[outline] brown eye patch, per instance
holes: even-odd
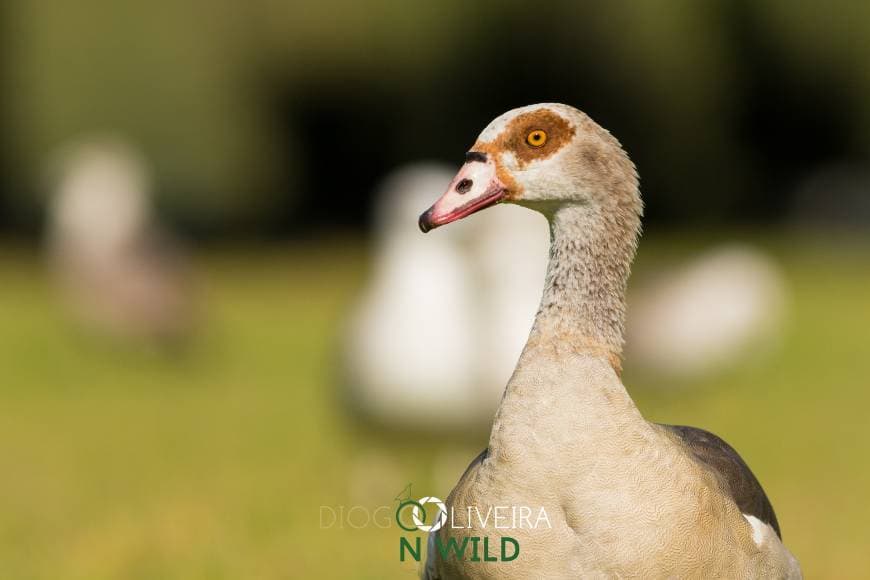
[[[510,122],[500,138],[502,150],[513,152],[522,166],[532,161],[549,157],[553,155],[572,139],[575,133],[575,128],[561,116],[547,109],[541,109],[519,115]],[[540,136],[542,132],[545,139],[536,139],[532,136]]]
[[[545,108],[519,115],[510,121],[499,135],[494,140],[484,142],[478,141],[473,144],[471,153],[475,155],[488,154],[497,160],[502,152],[509,152],[514,154],[521,168],[535,160],[550,157],[564,147],[574,136],[576,131],[575,127],[557,113]],[[518,184],[512,175],[501,163],[496,163],[497,176],[509,191],[509,198],[518,199],[522,197],[522,186]],[[527,139],[532,131],[543,131],[546,135],[545,143],[537,146],[530,144]]]

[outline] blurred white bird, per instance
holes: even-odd
[[[488,424],[530,329],[542,290],[549,236],[543,219],[506,207],[474,218],[473,228],[464,223],[424,238],[417,226],[418,215],[441,193],[454,174],[453,168],[435,164],[419,164],[401,168],[386,179],[377,196],[373,276],[350,322],[345,343],[346,384],[357,409],[384,424],[411,426],[425,430],[443,430]]]
[[[60,158],[59,176],[48,214],[47,247],[50,265],[64,300],[74,318],[85,328],[115,339],[152,342],[165,346],[177,346],[190,334],[193,316],[188,266],[177,242],[156,224],[152,214],[148,169],[141,155],[131,146],[117,139],[104,138],[84,141],[68,148]]]
[[[656,280],[633,292],[629,298],[629,317],[626,359],[632,366],[674,377],[691,378],[717,371],[744,359],[749,349],[764,350],[779,336],[783,328],[786,303],[786,283],[775,262],[762,251],[745,245],[722,245],[706,252],[677,268],[659,272]]]
[[[441,237],[433,243],[425,243],[417,227],[419,211],[450,179],[449,171],[440,166],[420,164],[399,170],[386,179],[376,198],[374,261],[372,277],[350,322],[345,339],[344,366],[348,391],[356,409],[381,423],[392,425],[453,428],[456,424],[442,425],[441,421],[466,423],[480,410],[475,387],[474,296],[468,264],[461,252],[457,231]],[[445,309],[456,315],[443,316]]]
[[[475,222],[469,233],[475,237],[470,246],[473,252],[470,256],[478,281],[477,309],[480,314],[477,341],[481,349],[480,357],[477,361],[480,375],[480,388],[484,389],[494,412],[528,338],[541,299],[549,253],[549,233],[547,221],[539,214],[514,205],[503,205],[469,218]],[[467,225],[463,222],[451,225]],[[439,235],[440,231],[429,235]]]

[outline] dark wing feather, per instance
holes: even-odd
[[[772,526],[781,539],[780,527],[773,508],[761,485],[748,466],[734,449],[719,437],[705,430],[686,426],[660,425],[676,435],[696,459],[718,475],[727,488],[735,502],[744,514],[751,515]]]

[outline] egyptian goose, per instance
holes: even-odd
[[[84,329],[131,345],[152,346],[175,353],[191,336],[194,317],[194,304],[187,259],[178,242],[158,225],[152,209],[149,170],[142,156],[132,145],[113,137],[95,137],[69,146],[60,156],[56,189],[48,210],[47,252],[52,273],[65,303],[76,322]]]
[[[626,286],[639,235],[642,206],[635,167],[616,139],[581,112],[562,104],[541,104],[515,109],[497,118],[481,133],[444,195],[418,219],[424,232],[504,201],[542,212],[550,223],[551,249],[542,300],[529,337],[495,416],[488,447],[472,462],[447,499],[448,508],[460,514],[472,506],[484,512],[488,506],[526,506],[545,509],[551,526],[515,527],[507,531],[488,528],[445,525],[431,535],[425,578],[499,579],[622,577],[663,578],[800,578],[799,564],[781,542],[777,520],[762,487],[736,452],[720,438],[697,428],[662,425],[645,421],[620,380]],[[497,562],[441,556],[433,545],[488,535],[511,535],[522,549],[514,560]]]

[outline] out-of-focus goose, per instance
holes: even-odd
[[[630,319],[627,326],[627,350],[631,365],[639,371],[659,373],[667,378],[690,379],[714,372],[748,359],[752,353],[768,351],[782,332],[786,307],[786,283],[775,262],[762,251],[743,244],[725,244],[713,248],[674,268],[666,268],[656,273],[656,278],[630,294]]]
[[[528,337],[542,292],[549,245],[549,239],[546,222],[541,216],[518,207],[504,206],[479,215],[468,234],[470,254],[477,282],[476,307],[479,316],[476,342],[481,352],[476,362],[480,378],[480,387],[488,392],[489,411],[484,420],[489,423]]]
[[[384,425],[429,430],[479,428],[488,424],[530,330],[543,285],[548,239],[545,221],[538,216],[508,206],[485,215],[473,228],[462,224],[439,233],[433,240],[422,237],[414,222],[421,204],[442,192],[454,173],[446,167],[432,162],[404,166],[386,178],[376,197],[376,239],[372,252],[375,259],[373,272],[351,319],[344,343],[344,387],[358,411]],[[426,313],[448,307],[456,316],[431,318]],[[503,252],[506,243],[516,251]]]
[[[375,257],[372,274],[347,328],[344,347],[344,388],[354,408],[364,416],[386,426],[439,430],[470,426],[477,422],[486,405],[476,384],[475,362],[478,356],[475,339],[476,317],[471,269],[460,242],[461,231],[452,232],[428,245],[417,229],[415,221],[420,205],[440,192],[453,175],[445,167],[434,164],[418,164],[401,169],[387,178],[376,197],[375,230],[378,234],[372,252]],[[432,316],[442,308],[448,308],[455,316]]]
[[[799,565],[780,540],[778,522],[762,487],[736,452],[717,436],[696,428],[659,425],[644,419],[620,380],[627,280],[637,244],[642,206],[635,167],[616,139],[580,111],[561,104],[542,104],[515,109],[495,119],[479,136],[460,171],[441,198],[418,219],[424,233],[501,202],[515,203],[542,213],[550,222],[551,250],[544,292],[531,334],[507,387],[494,422],[488,448],[468,467],[446,502],[455,513],[498,506],[527,506],[546,509],[551,527],[515,527],[508,532],[520,544],[517,558],[501,562],[443,556],[438,546],[488,535],[496,539],[506,533],[473,521],[466,527],[447,524],[431,535],[426,577],[470,579],[624,577],[663,578],[800,578]],[[442,308],[428,316],[453,316],[449,309]]]
[[[65,301],[75,319],[85,328],[118,340],[151,342],[161,347],[176,347],[190,334],[192,319],[192,301],[187,264],[176,242],[155,223],[152,213],[148,170],[142,157],[132,147],[117,139],[104,138],[89,141],[70,147],[60,159],[59,178],[49,210],[47,239],[50,264]]]

